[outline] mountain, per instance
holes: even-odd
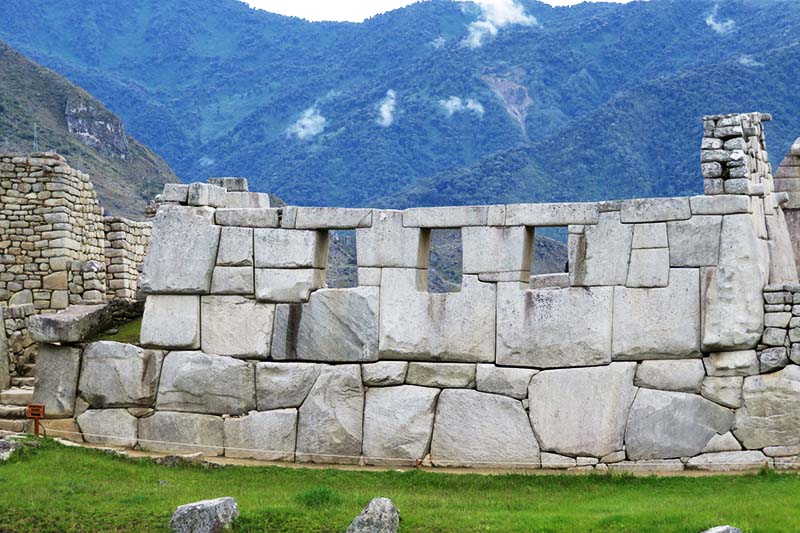
[[[161,189],[164,183],[178,181],[166,162],[126,133],[122,122],[87,92],[75,86],[57,74],[32,62],[4,43],[0,41],[0,153],[31,152],[37,143],[40,151],[53,150],[66,157],[72,166],[90,174],[101,204],[108,213],[141,220],[145,206]]]
[[[123,119],[132,133],[159,151],[182,178],[195,181],[214,175],[246,175],[253,188],[278,194],[291,203],[303,205],[394,206],[562,200],[690,194],[700,191],[698,154],[702,114],[758,110],[776,116],[767,133],[773,153],[783,154],[799,132],[797,47],[800,42],[800,3],[795,0],[652,0],[619,4],[589,3],[558,9],[534,0],[516,0],[517,12],[500,16],[468,3],[432,0],[380,15],[361,23],[314,23],[255,10],[236,0],[107,0],[98,3],[79,0],[5,0],[0,7],[0,38],[92,92]]]

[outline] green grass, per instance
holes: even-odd
[[[97,341],[101,340],[114,341],[122,343],[138,344],[139,342],[142,320],[141,318],[119,325],[117,333],[113,334],[102,334],[91,340],[93,341]]]
[[[235,496],[242,512],[234,530],[295,532],[318,531],[342,531],[372,497],[389,496],[402,512],[401,531],[697,531],[714,525],[733,524],[747,531],[795,531],[799,520],[800,476],[793,474],[685,477],[638,477],[614,475],[504,475],[452,474],[417,471],[356,471],[270,467],[230,467],[208,469],[192,466],[174,468],[109,456],[100,451],[65,447],[46,440],[39,449],[29,451],[0,467],[0,531],[164,531],[175,506],[197,500],[225,496]]]

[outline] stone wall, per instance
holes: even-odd
[[[501,205],[390,210],[289,207],[224,208],[226,191],[212,184],[170,185],[163,192],[141,281],[147,296],[140,347],[106,342],[79,345],[80,340],[44,336],[50,366],[37,377],[36,394],[51,416],[74,417],[86,441],[163,452],[190,452],[285,461],[392,465],[604,469],[741,469],[761,466],[792,467],[800,453],[800,401],[792,398],[800,373],[792,357],[800,313],[793,319],[794,294],[800,292],[789,236],[780,205],[788,198],[774,191],[759,114],[707,117],[702,159],[707,195],[591,203]],[[429,294],[426,281],[431,229],[460,227],[464,244],[461,291]],[[324,286],[329,231],[355,228],[359,287],[335,290]],[[569,272],[531,277],[531,246],[537,227],[568,226]]]
[[[71,305],[99,303],[115,298],[133,298],[136,290],[136,268],[143,260],[149,236],[149,224],[114,218],[105,219],[89,176],[68,166],[64,158],[54,153],[36,153],[28,155],[0,155],[0,298],[8,344],[10,368],[12,374],[32,363],[36,348],[25,327],[25,319],[33,314],[57,312]],[[110,269],[107,277],[107,261]]]

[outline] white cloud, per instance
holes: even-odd
[[[299,119],[287,129],[287,136],[293,135],[302,140],[316,136],[324,131],[327,121],[320,113],[316,105],[305,110]]]
[[[379,116],[376,122],[381,126],[387,128],[392,125],[394,118],[394,113],[396,106],[396,93],[393,89],[388,89],[385,96],[382,100],[379,107]]]
[[[443,47],[446,43],[446,41],[442,35],[431,41],[431,45],[436,49],[439,49]]]
[[[206,156],[202,156],[198,161],[199,165],[203,167],[207,167],[212,165],[216,162],[215,161],[214,159]]]
[[[449,117],[456,113],[470,111],[481,117],[485,112],[484,108],[480,102],[471,98],[463,99],[457,96],[451,96],[445,100],[439,100],[439,103]]]
[[[715,4],[710,14],[706,17],[705,21],[708,27],[709,27],[714,31],[720,34],[725,34],[730,32],[734,29],[735,21],[731,19],[728,19],[724,21],[719,21],[716,19],[719,9],[719,4]]]
[[[480,47],[487,36],[495,36],[501,28],[512,25],[522,25],[527,26],[538,25],[536,18],[526,13],[524,7],[515,0],[473,0],[481,10],[480,18],[468,26],[469,35],[463,40],[463,44],[471,48]]]
[[[740,64],[747,67],[760,67],[764,66],[764,63],[758,61],[749,55],[743,55],[739,57],[738,62]]]

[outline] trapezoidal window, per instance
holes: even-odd
[[[428,284],[428,293],[447,293],[460,291],[462,280],[462,241],[460,228],[454,229],[438,229],[422,230],[430,232],[429,239],[430,244],[429,255]]]
[[[531,289],[567,287],[569,283],[568,244],[568,226],[553,226],[551,227],[535,227],[534,232],[534,242],[532,254],[531,273]]]
[[[329,230],[328,256],[326,272],[326,286],[330,288],[352,288],[358,286],[356,251],[356,235],[355,230]]]

